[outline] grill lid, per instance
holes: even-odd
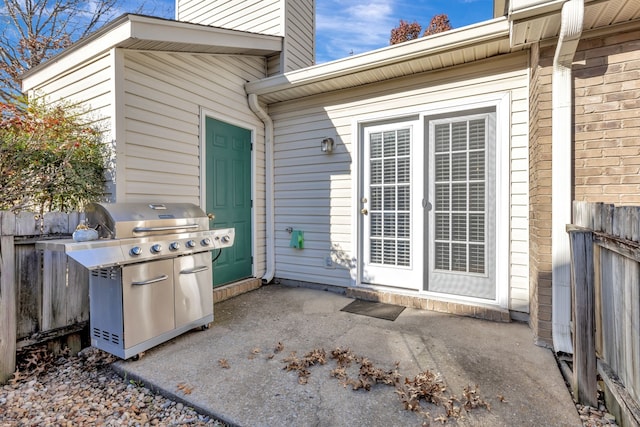
[[[209,229],[209,219],[202,209],[193,204],[184,203],[92,203],[86,207],[86,216],[89,227],[97,229],[101,238],[117,239],[149,236],[207,230]]]

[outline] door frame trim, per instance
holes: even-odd
[[[256,143],[257,127],[251,124],[240,121],[234,118],[205,108],[201,106],[199,110],[199,150],[200,162],[199,166],[200,170],[199,177],[200,192],[199,196],[200,202],[200,206],[206,213],[206,184],[207,180],[206,171],[206,117],[219,121],[250,131],[251,135],[251,143],[253,147],[251,151],[251,175],[250,179],[251,185],[251,198],[252,202],[251,213],[251,255],[254,260],[252,264],[252,277],[256,277],[257,265],[255,261],[255,256],[258,252],[256,234],[256,211],[255,207],[256,187],[256,175],[255,171],[256,159]]]
[[[380,123],[402,121],[418,116],[421,123],[430,116],[490,107],[496,110],[496,199],[495,203],[496,221],[496,250],[495,254],[496,284],[496,296],[494,300],[473,297],[452,295],[420,290],[417,294],[435,299],[463,302],[474,304],[498,306],[502,308],[508,308],[511,285],[509,274],[511,261],[510,252],[510,229],[511,225],[510,212],[511,154],[511,91],[503,91],[483,95],[418,105],[354,117],[351,126],[351,132],[353,143],[353,158],[356,159],[355,176],[352,181],[352,235],[357,237],[353,239],[352,252],[358,261],[354,263],[351,273],[352,285],[358,287],[386,290],[391,290],[388,287],[364,284],[362,280],[363,270],[363,224],[359,209],[359,196],[364,177],[363,151],[360,146],[363,142],[365,127]],[[498,221],[497,218],[507,218],[507,221]],[[507,260],[507,262],[498,262],[498,260]]]

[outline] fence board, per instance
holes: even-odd
[[[21,244],[22,242],[16,240],[15,251],[15,258],[17,290],[17,309],[18,313],[17,328],[17,339],[20,340],[39,330],[42,306],[42,284],[40,276],[41,269],[34,244]]]
[[[19,212],[15,217],[15,231],[12,233],[16,236],[34,236],[42,234],[40,231],[41,225],[41,219],[40,215],[27,212]],[[9,212],[7,215],[11,215]]]
[[[597,407],[597,371],[594,332],[594,278],[593,237],[592,231],[588,229],[569,226],[571,258],[571,276],[574,313],[573,342],[574,349],[573,360],[573,389],[575,398],[582,404]]]
[[[626,407],[631,416],[622,414],[633,423],[640,419],[640,415],[637,410],[640,399],[640,207],[634,206],[617,207],[600,203],[574,202],[574,224],[592,228],[594,236],[594,278],[596,337],[596,348],[601,361],[618,383],[607,380],[617,388],[611,392],[620,395],[627,394],[635,403],[623,402],[619,404]]]
[[[84,214],[48,213],[43,216],[27,212],[15,213],[0,210],[0,383],[4,383],[15,371],[15,354],[17,348],[35,344],[81,330],[87,323],[89,317],[88,288],[88,271],[75,262],[68,263],[65,254],[49,255],[40,254],[35,247],[36,241],[54,238],[67,238],[83,218]]]
[[[65,252],[45,251],[41,254],[43,258],[43,299],[42,330],[61,328],[67,325],[88,320],[89,315],[88,310],[89,305],[88,294],[88,271],[76,262],[68,262]],[[60,283],[66,283],[66,286],[60,286]]]
[[[640,330],[637,320],[640,312],[639,290],[640,286],[639,278],[640,271],[639,264],[628,259],[625,259],[625,276],[623,295],[624,307],[622,316],[623,320],[622,324],[624,328],[623,334],[625,343],[625,348],[624,371],[626,376],[624,384],[628,384],[629,392],[635,396],[640,396],[638,388],[640,384],[638,380],[640,373],[638,369],[638,365],[640,357],[640,340],[636,337]]]
[[[13,221],[13,217],[0,211],[0,326],[0,370],[0,382],[5,383],[10,377],[15,370],[16,334],[17,313],[16,312],[16,297],[17,291],[15,277],[14,248],[12,231],[15,225]]]
[[[73,324],[89,321],[89,270],[74,260],[67,258],[68,262],[67,287],[67,305],[66,324]]]

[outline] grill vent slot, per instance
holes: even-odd
[[[102,269],[91,270],[91,275],[94,277],[98,277],[110,280],[116,280],[120,279],[118,274],[119,270],[118,268],[104,268]]]
[[[116,345],[119,345],[121,341],[119,335],[110,332],[106,330],[95,327],[92,330],[92,334],[93,338],[104,341],[109,342]]]

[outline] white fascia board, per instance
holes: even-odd
[[[263,95],[298,86],[302,86],[370,70],[417,59],[453,51],[470,46],[481,44],[509,36],[509,22],[504,16],[489,21],[448,31],[371,51],[366,53],[325,63],[248,83],[244,86],[247,93],[254,93],[258,95]]]
[[[510,3],[508,17],[510,21],[525,20],[549,14],[558,13],[561,11],[563,4],[568,0],[554,0],[550,1],[546,0],[512,0]]]
[[[221,28],[189,23],[134,15],[130,15],[130,19],[133,24],[131,37],[136,39],[160,42],[179,43],[208,46],[212,45],[233,48],[260,50],[267,52],[280,51],[282,47],[281,37]]]

